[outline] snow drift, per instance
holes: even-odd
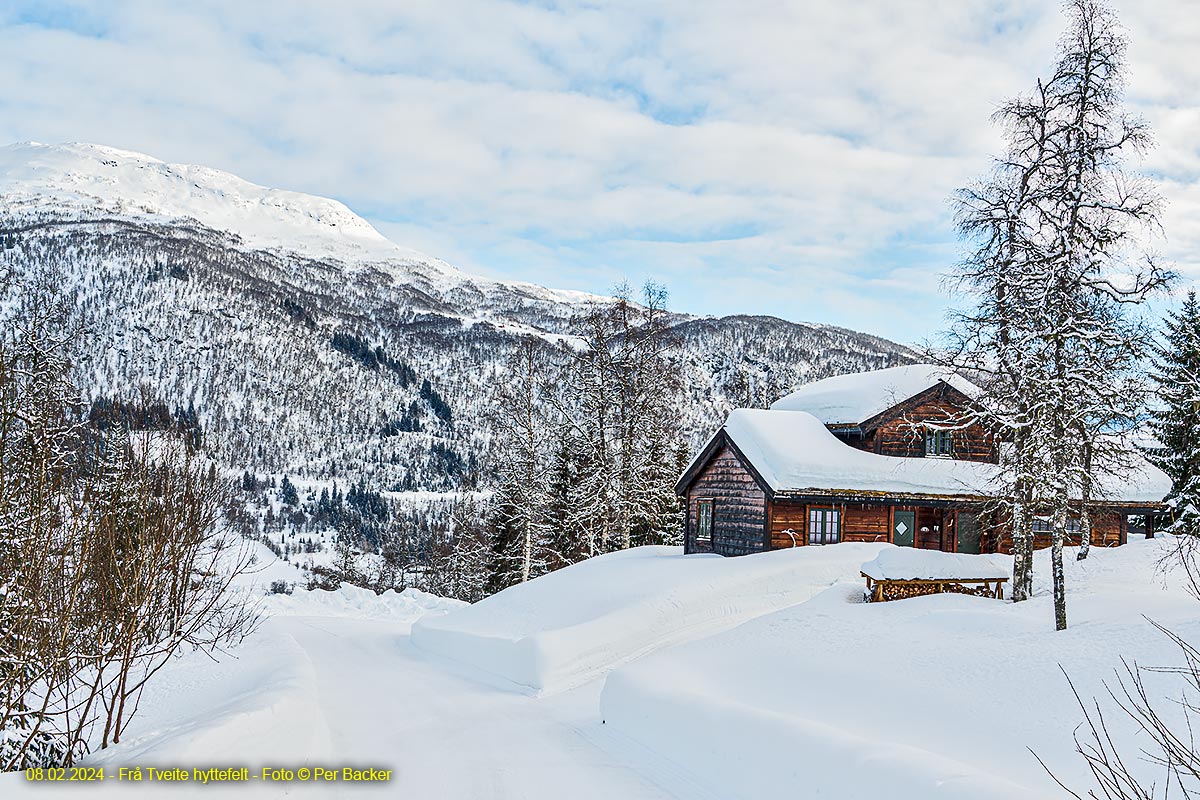
[[[680,547],[643,547],[594,558],[508,589],[475,604],[435,618],[423,618],[413,626],[413,641],[419,648],[466,664],[519,687],[541,694],[567,689],[594,679],[610,669],[658,649],[723,630],[754,617],[802,602],[839,580],[858,575],[859,566],[889,545],[849,543],[829,548],[799,548],[730,559],[708,555],[683,555]]]

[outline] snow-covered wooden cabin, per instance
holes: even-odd
[[[1006,521],[987,509],[998,474],[996,442],[983,427],[958,425],[976,388],[968,380],[932,365],[914,365],[824,379],[801,387],[766,409],[736,409],[688,467],[675,488],[687,501],[686,551],[739,555],[774,549],[849,541],[888,541],[899,545],[961,553],[1006,552],[1011,548],[1011,530]],[[1129,520],[1163,509],[1161,501],[1170,488],[1169,477],[1136,455],[1136,468],[1119,480],[1102,481],[1096,494],[1104,499],[1093,508],[1092,544],[1105,547],[1123,543],[1131,530]],[[1048,521],[1036,519],[1037,546],[1049,545]]]

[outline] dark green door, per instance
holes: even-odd
[[[911,511],[902,511],[896,510],[893,516],[893,543],[899,546],[914,546],[915,519],[915,512]]]
[[[958,542],[957,551],[961,553],[980,554],[980,527],[978,514],[959,512],[957,519],[957,534]]]

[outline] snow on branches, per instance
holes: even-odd
[[[1142,364],[1152,340],[1148,325],[1130,309],[1170,283],[1174,275],[1141,249],[1142,236],[1157,229],[1161,200],[1152,182],[1123,171],[1124,160],[1145,150],[1151,142],[1145,122],[1122,113],[1125,44],[1113,12],[1096,0],[1072,0],[1055,70],[1031,94],[1007,102],[995,115],[1008,145],[986,178],[958,193],[956,218],[960,234],[974,246],[953,276],[956,286],[975,296],[974,308],[955,317],[947,361],[982,376],[981,416],[1005,434],[1003,457],[1013,477],[1007,491],[1015,532],[1014,600],[1031,594],[1032,513],[1049,514],[1052,520],[1056,626],[1065,629],[1066,616],[1061,555],[1070,513],[1082,518],[1087,543],[1087,513],[1097,473],[1127,470],[1119,440],[1133,425],[1146,390]]]

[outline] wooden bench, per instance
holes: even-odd
[[[1009,578],[965,578],[961,577],[934,579],[877,579],[861,572],[867,583],[867,597],[870,602],[882,602],[940,593],[957,593],[999,599],[1003,599],[1003,585]]]

